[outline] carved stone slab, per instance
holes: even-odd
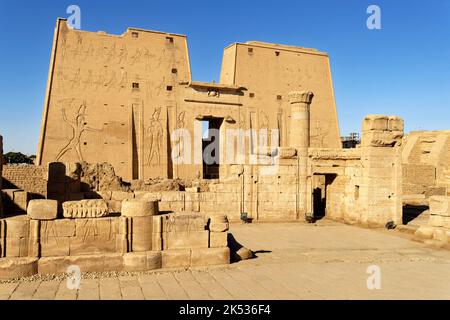
[[[69,201],[62,203],[63,211],[63,216],[66,218],[97,218],[107,216],[109,213],[107,204],[105,200],[99,199],[91,199],[93,200]]]

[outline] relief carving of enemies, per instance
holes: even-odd
[[[149,144],[149,152],[147,164],[150,165],[154,162],[159,165],[160,163],[160,151],[163,135],[163,131],[160,116],[162,107],[158,107],[160,108],[156,108],[152,115],[152,118],[150,122],[150,126],[147,128],[147,132]]]
[[[64,107],[61,108],[63,121],[68,124],[72,129],[72,133],[71,137],[65,146],[61,148],[56,157],[56,161],[59,161],[63,155],[70,151],[75,151],[77,157],[80,162],[84,161],[83,158],[81,146],[81,140],[82,136],[85,131],[98,132],[103,130],[88,127],[86,121],[86,110],[87,106],[85,100],[79,108],[78,111],[72,120],[67,119],[66,110]]]

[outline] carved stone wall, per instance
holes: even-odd
[[[316,147],[341,147],[328,58],[327,54],[312,49],[255,43],[232,46],[225,50],[221,77],[222,83],[192,82],[188,58],[186,36],[132,28],[120,36],[69,29],[65,20],[59,19],[56,26],[41,133],[37,157],[38,165],[53,162],[80,162],[96,163],[109,162],[124,181],[143,180],[154,178],[175,178],[190,179],[203,176],[202,155],[196,155],[196,145],[202,144],[201,121],[212,121],[218,124],[220,140],[220,156],[228,155],[226,131],[230,129],[254,130],[267,135],[263,141],[272,148],[289,147],[289,132],[297,130],[290,123],[290,109],[288,93],[308,86],[317,96],[317,101],[313,102],[309,142]],[[257,150],[257,142],[252,136],[244,148],[246,165]],[[251,77],[262,66],[268,67],[266,77]],[[228,59],[236,59],[228,53],[234,48],[239,57],[237,64]],[[174,134],[178,130],[185,130],[190,136]],[[247,48],[251,48],[259,54],[248,55]],[[235,77],[227,75],[231,72],[236,72]],[[233,160],[227,164],[241,163]]]

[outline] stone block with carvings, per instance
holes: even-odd
[[[99,199],[90,199],[92,200],[70,201],[65,202],[62,204],[63,210],[63,216],[66,218],[95,218],[104,217],[109,215],[108,206],[105,200]]]

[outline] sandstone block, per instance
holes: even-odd
[[[152,250],[152,234],[150,233],[138,233],[136,234],[132,234],[132,251],[135,252],[143,252],[147,251]]]
[[[134,198],[134,194],[132,192],[118,191],[113,191],[111,197],[112,200],[122,201],[127,199],[131,199]]]
[[[42,237],[41,235],[40,247],[41,247],[41,257],[62,256],[68,256],[70,253],[70,237],[60,237],[46,234]]]
[[[233,253],[233,261],[238,261],[245,260],[253,258],[253,253],[250,249],[243,247]]]
[[[174,214],[170,214],[163,216],[163,223],[162,232],[171,232],[184,233],[196,231],[202,231],[206,230],[207,226],[208,219],[206,219],[204,215],[200,214],[184,213],[178,213]]]
[[[83,218],[97,218],[107,216],[109,213],[108,207],[106,201],[99,199],[88,199],[90,200],[72,201],[67,201],[62,204],[63,210],[63,216],[66,218],[78,219]]]
[[[290,159],[295,158],[297,154],[297,150],[295,148],[287,147],[279,147],[278,152],[279,158],[282,159]]]
[[[9,279],[19,278],[32,276],[38,272],[38,258],[30,258],[0,258],[0,279],[4,280]]]
[[[108,209],[110,213],[120,213],[121,211],[122,205],[122,201],[114,200],[110,200],[106,203],[108,203]]]
[[[132,217],[136,217],[151,216],[159,214],[158,205],[158,201],[147,201],[132,199],[122,201],[122,208],[121,212],[122,216]]]
[[[191,264],[191,250],[189,249],[184,249],[182,250],[165,250],[161,252],[162,256],[162,268],[166,268],[183,267],[188,268]]]
[[[449,229],[450,229],[450,217],[445,216],[441,217],[443,218],[443,227]]]
[[[186,189],[185,187],[185,192],[189,192],[196,193],[200,192],[200,188],[198,187],[187,187]]]
[[[227,245],[228,232],[210,232],[210,238],[209,247],[211,248],[215,248],[226,247]]]
[[[191,266],[204,266],[213,265],[230,264],[230,251],[228,247],[222,248],[196,248],[192,249]]]
[[[146,252],[133,252],[129,253],[125,253],[123,256],[123,267],[125,271],[142,271],[146,270],[147,262],[147,257]]]
[[[422,226],[415,232],[415,236],[422,239],[429,239],[433,238],[434,230],[435,229],[434,227],[426,226]]]
[[[16,216],[4,220],[6,224],[6,234],[7,238],[11,237],[12,238],[19,238],[28,237],[29,235],[29,228],[30,220],[28,216]]]
[[[76,226],[75,221],[70,219],[59,219],[55,220],[47,221],[42,221],[40,225],[40,229],[41,239],[49,236],[62,237],[70,237],[75,236]]]
[[[444,221],[442,216],[436,215],[430,215],[428,223],[429,226],[436,227],[443,227],[444,225]]]
[[[123,269],[126,271],[139,271],[152,270],[161,268],[162,264],[162,256],[160,251],[149,251],[145,252],[137,252],[127,253],[123,255]]]
[[[209,240],[209,231],[196,231],[187,233],[183,233],[173,232],[163,234],[163,243],[166,249],[177,249],[200,248],[208,248]]]
[[[388,123],[389,117],[385,115],[368,115],[363,119],[362,129],[363,133],[365,131],[375,130],[380,131],[384,131],[388,130]]]
[[[404,123],[403,119],[397,116],[389,116],[388,121],[388,130],[391,131],[404,131]]]
[[[430,212],[431,215],[437,215],[450,217],[450,196],[433,196],[429,198]]]
[[[112,191],[97,191],[96,193],[104,200],[111,200],[112,196]]]
[[[212,232],[224,232],[229,230],[229,224],[228,219],[226,215],[211,215],[210,217],[209,226],[209,230]]]
[[[151,270],[158,269],[162,268],[162,255],[161,251],[148,251],[146,252],[147,256],[147,270]]]
[[[122,254],[112,253],[108,254],[85,255],[62,257],[43,257],[38,260],[38,270],[40,274],[50,274],[67,273],[67,268],[71,265],[75,265],[79,266],[82,273],[87,272],[119,271],[123,271],[123,259]]]
[[[433,235],[433,239],[444,242],[447,242],[447,230],[444,228],[435,228]]]
[[[30,200],[30,196],[28,192],[24,191],[16,191],[18,192],[14,192],[14,203],[16,207],[15,209],[17,209],[15,211],[19,213],[24,213],[27,211],[27,207],[28,203]]]
[[[28,205],[27,212],[28,216],[32,219],[39,220],[52,220],[57,218],[58,204],[56,200],[46,200],[41,199],[37,200],[31,200]]]
[[[29,238],[27,237],[25,238],[9,237],[5,239],[5,252],[4,252],[6,257],[27,257],[28,255],[28,246]]]

